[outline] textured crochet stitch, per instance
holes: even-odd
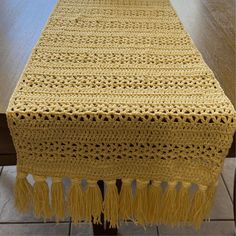
[[[209,216],[216,185],[224,159],[232,142],[232,138],[236,127],[236,114],[234,108],[188,35],[168,0],[59,0],[30,58],[10,101],[7,112],[8,123],[17,153],[17,175],[15,191],[16,206],[22,213],[33,207],[36,217],[63,219],[67,211],[75,224],[83,220],[99,224],[102,211],[112,227],[118,226],[120,221],[131,220],[143,225],[160,223],[169,224],[191,223],[199,227],[203,219]],[[105,181],[106,187],[104,200],[97,184],[98,179]],[[69,191],[65,192],[62,180],[66,176],[71,179]],[[27,180],[27,174],[33,175],[35,181],[33,187]],[[121,192],[117,190],[116,179],[122,179]],[[50,177],[54,181],[50,190],[45,179]],[[86,190],[81,185],[81,179],[86,179]],[[132,192],[132,183],[135,179],[137,188]],[[189,190],[194,185],[193,191]]]

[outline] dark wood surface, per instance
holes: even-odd
[[[15,151],[9,131],[7,126],[6,115],[5,115],[8,103],[10,98],[24,68],[32,49],[36,43],[47,20],[57,0],[37,0],[33,1],[29,0],[1,0],[0,3],[0,165],[12,165],[16,164],[16,156]]]
[[[57,0],[1,0],[0,3],[0,113],[5,113],[9,100],[22,72],[33,47],[36,43],[47,20]]]
[[[235,39],[235,0],[229,0],[225,1],[219,0],[172,0],[173,5],[175,8],[188,33],[189,33],[200,52],[202,53],[203,57],[208,65],[213,71],[217,79],[220,83],[226,94],[235,106],[236,108],[236,95],[235,90],[236,86],[235,71],[235,45],[234,47]],[[232,35],[228,33],[232,31]],[[234,25],[231,28],[230,25]]]

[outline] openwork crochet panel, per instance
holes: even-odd
[[[216,184],[225,157],[231,144],[236,125],[235,110],[207,65],[187,34],[168,0],[60,0],[50,18],[28,63],[9,104],[7,116],[17,153],[17,165],[18,173],[32,174],[37,176],[79,179],[113,181],[117,179],[144,181],[147,186],[150,180],[170,183],[179,182],[199,185],[200,190]],[[143,220],[136,216],[138,223],[145,224],[153,221],[147,219]],[[178,220],[169,222],[163,215],[162,223],[177,223]],[[115,219],[107,217],[111,222]]]

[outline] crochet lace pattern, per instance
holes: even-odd
[[[234,108],[188,35],[168,0],[59,0],[30,58],[10,101],[7,112],[8,123],[17,153],[17,174],[15,190],[15,206],[24,213],[33,207],[36,217],[63,219],[68,213],[75,224],[81,221],[99,223],[101,212],[112,227],[118,226],[121,221],[132,220],[141,225],[154,224],[172,224],[189,223],[199,227],[203,219],[209,216],[216,185],[236,127],[236,114]],[[103,180],[106,186],[104,200],[97,184],[97,180]],[[68,192],[64,190],[62,177],[69,177],[71,181]],[[34,179],[33,187],[27,180],[27,175],[32,175]],[[116,179],[121,179],[122,183],[120,192],[116,186]],[[52,186],[48,186],[47,178],[52,178]],[[84,178],[87,182],[83,188],[81,183]]]

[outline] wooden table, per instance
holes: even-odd
[[[0,5],[0,165],[16,165],[16,154],[7,125],[6,118],[6,110],[11,95],[17,83],[32,49],[36,43],[45,24],[57,0],[1,0]],[[235,73],[235,48],[235,0],[229,0],[225,1],[219,0],[171,0],[178,14],[186,29],[191,36],[195,44],[202,54],[206,62],[214,72],[223,89],[236,108],[236,101],[235,90],[236,86]],[[235,135],[234,141],[227,157],[235,157]],[[95,231],[98,235],[102,227],[98,227]],[[116,233],[116,229],[105,233],[112,234]],[[104,186],[100,183],[101,188]]]

